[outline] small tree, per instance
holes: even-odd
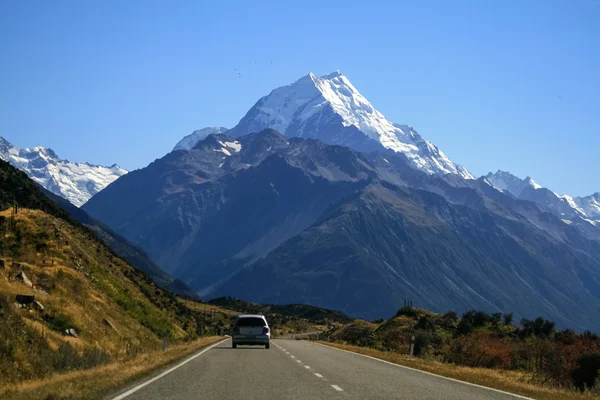
[[[488,314],[482,311],[476,311],[473,316],[473,325],[476,327],[480,327],[484,326],[487,322],[489,322],[491,318]]]
[[[467,335],[473,332],[474,328],[472,323],[471,322],[468,318],[462,318],[457,327],[457,333],[460,335]]]
[[[512,325],[513,321],[513,313],[506,313],[503,315],[504,321],[504,325]]]
[[[417,329],[427,331],[434,331],[435,329],[435,323],[432,317],[428,315],[424,315],[419,318],[419,319],[415,327]]]
[[[500,313],[493,313],[490,318],[492,326],[497,327],[499,326],[502,320],[502,314]]]

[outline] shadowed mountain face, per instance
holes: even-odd
[[[490,311],[517,311],[520,317],[534,318],[540,315],[556,320],[561,327],[600,329],[600,244],[532,202],[519,199],[495,189],[484,179],[464,179],[456,175],[434,176],[412,169],[404,155],[388,150],[365,155],[340,146],[327,145],[311,139],[287,138],[270,129],[258,133],[235,138],[223,135],[211,135],[189,151],[175,151],[143,169],[125,175],[89,201],[84,209],[145,249],[158,264],[174,276],[183,279],[197,292],[205,297],[232,296],[246,300],[275,303],[305,303],[341,310],[351,315],[369,318],[388,316],[396,311],[405,299],[434,310],[479,308]]]
[[[199,293],[207,294],[214,284],[226,278],[238,268],[262,257],[289,238],[299,233],[313,223],[329,205],[359,189],[374,172],[364,159],[349,149],[337,146],[326,146],[315,140],[288,139],[275,131],[266,130],[259,133],[236,139],[222,135],[211,135],[190,151],[175,151],[114,184],[110,189],[99,194],[85,209],[126,237],[138,244],[167,271],[190,282]]]

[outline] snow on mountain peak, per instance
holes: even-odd
[[[271,128],[290,136],[306,137],[318,139],[326,143],[344,145],[360,151],[371,151],[381,147],[405,154],[413,166],[428,173],[455,173],[469,179],[474,178],[468,171],[449,160],[437,147],[421,138],[411,127],[394,124],[372,106],[340,71],[335,72],[319,77],[311,73],[288,85],[274,89],[270,94],[261,98],[228,134],[235,136],[241,136],[267,128]]]
[[[194,131],[190,135],[186,136],[177,143],[173,149],[173,151],[180,150],[189,150],[196,146],[200,141],[204,139],[208,136],[212,134],[222,134],[227,133],[228,129],[224,127],[207,127],[202,129]]]
[[[502,191],[507,190],[516,197],[522,199],[531,200],[556,213],[563,217],[567,214],[581,218],[595,225],[600,219],[600,193],[584,197],[574,197],[567,195],[560,195],[547,189],[543,190],[544,188],[529,177],[521,179],[508,172],[498,170],[496,173],[489,173],[484,178],[496,188]],[[524,190],[529,187],[534,188],[534,192]]]
[[[0,159],[8,162],[15,167],[25,172],[33,180],[51,192],[65,198],[77,206],[81,206],[95,194],[121,176],[128,172],[115,164],[109,167],[84,163],[75,163],[60,159],[56,153],[51,149],[39,146],[31,148],[20,149],[15,147],[6,140],[0,136]]]
[[[524,189],[530,187],[537,190],[543,187],[535,182],[532,178],[528,177],[521,179],[510,173],[505,171],[498,170],[496,173],[489,173],[485,177],[495,188],[510,192],[514,197],[519,197]]]
[[[538,184],[530,177],[526,177],[525,180],[527,183],[529,185],[535,189],[541,189],[542,187],[542,186]]]

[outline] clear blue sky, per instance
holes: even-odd
[[[478,175],[503,168],[523,177],[528,175],[557,192],[584,195],[600,191],[600,4],[599,0],[397,1],[299,1],[289,2],[237,1],[4,1],[0,3],[0,134],[19,147],[42,145],[53,148],[64,159],[105,164],[117,163],[128,169],[140,168],[169,151],[180,138],[196,129],[215,125],[233,127],[259,97],[312,71],[320,76],[339,68],[380,111],[394,122],[409,124],[453,159]]]

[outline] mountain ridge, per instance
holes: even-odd
[[[15,167],[27,173],[30,178],[49,191],[66,199],[76,206],[80,207],[94,195],[118,178],[128,172],[115,164],[109,167],[87,163],[77,163],[62,159],[51,149],[40,146],[30,148],[20,149],[14,146],[4,138],[0,136],[0,159],[8,162]]]
[[[599,236],[600,234],[600,193],[595,193],[588,196],[581,196],[575,197],[567,195],[560,195],[536,183],[529,177],[521,179],[509,172],[499,170],[495,173],[489,173],[483,177],[489,181],[497,189],[509,191],[515,197],[532,201],[542,206],[546,209],[562,219],[566,223],[584,222],[599,228]]]

